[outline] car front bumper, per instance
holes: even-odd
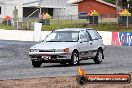
[[[70,60],[71,58],[71,54],[62,52],[29,52],[29,57],[30,55],[31,60],[36,60],[37,62],[37,60],[45,62],[58,62],[66,60]]]

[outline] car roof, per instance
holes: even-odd
[[[54,31],[76,31],[89,30],[93,30],[93,28],[63,28],[65,29],[60,29]]]

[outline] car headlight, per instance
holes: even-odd
[[[30,49],[30,52],[39,52],[39,50],[35,49]]]
[[[64,52],[64,50],[62,49],[56,49],[55,52]]]

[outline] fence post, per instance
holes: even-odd
[[[17,31],[18,29],[18,24],[19,22],[17,20]]]
[[[94,15],[93,18],[93,23],[91,24],[94,24]]]
[[[100,15],[101,21],[101,25],[102,23],[102,15]]]
[[[57,21],[57,29],[58,29],[60,24],[59,19],[59,15],[56,17],[58,18]]]
[[[23,23],[24,25],[23,20],[22,18],[22,30],[24,30],[23,25],[24,27]]]
[[[29,22],[27,20],[27,29],[30,30],[29,27]]]
[[[77,20],[78,25],[77,25],[79,28],[80,21],[79,16]]]
[[[108,15],[108,23],[109,25],[109,21],[110,17],[108,13]]]
[[[127,23],[127,29],[129,25],[128,16],[127,14],[127,21],[126,25]]]
[[[72,14],[71,16],[71,25],[72,23]]]
[[[116,15],[117,21],[118,26],[119,24],[119,15]]]

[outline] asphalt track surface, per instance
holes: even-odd
[[[105,46],[105,48],[104,52],[105,58],[101,64],[94,64],[93,60],[91,60],[81,61],[81,64],[79,66],[75,66],[61,65],[58,63],[45,63],[39,68],[33,68],[31,64],[30,57],[28,56],[29,48],[33,45],[37,43],[33,42],[29,42],[13,41],[8,41],[0,40],[0,80],[11,79],[31,78],[44,77],[64,76],[75,76],[77,73],[77,68],[80,66],[85,69],[87,73],[99,74],[108,73],[125,73],[132,72],[132,47],[121,47],[109,46]]]

